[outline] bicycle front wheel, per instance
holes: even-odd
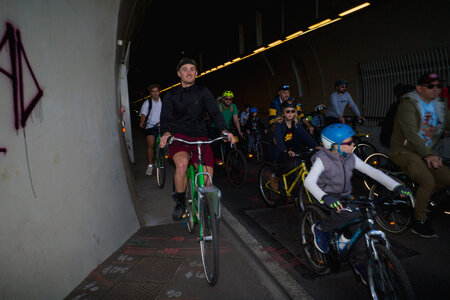
[[[307,206],[313,204],[314,198],[304,186],[303,184],[300,184],[299,193],[297,198],[296,196],[295,203],[297,208],[300,212],[304,210]]]
[[[256,145],[256,150],[257,164],[262,163],[264,155],[263,146],[260,140]]]
[[[323,220],[326,216],[322,210],[316,206],[310,205],[301,213],[300,220],[300,238],[301,246],[300,244],[301,254],[302,260],[309,269],[314,272],[321,275],[329,273],[331,269],[330,269],[328,261],[328,256],[320,252],[316,247],[314,241],[314,236],[311,229],[312,225],[316,224],[318,221]]]
[[[219,256],[218,233],[218,224],[211,198],[207,194],[202,201],[200,210],[201,219],[200,221],[201,225],[200,244],[203,266],[206,279],[210,285],[214,285],[217,283],[219,271]]]
[[[390,201],[376,203],[375,209],[375,222],[383,229],[392,233],[400,233],[405,231],[412,220],[413,210],[414,196],[412,195],[408,197],[402,197],[398,196]],[[369,194],[370,199],[375,199],[388,191],[377,183],[372,185]]]
[[[275,167],[271,164],[265,163],[260,170],[258,178],[259,180],[259,189],[262,197],[265,203],[270,207],[276,207],[280,201],[281,197],[279,190],[279,185],[282,184],[280,178],[275,176]]]
[[[234,187],[238,188],[242,186],[246,183],[248,170],[247,163],[246,159],[244,155],[240,150],[236,149],[232,149],[228,153],[225,166],[226,170],[227,176],[230,182]]]
[[[357,144],[353,150],[353,153],[359,157],[360,159],[364,161],[368,156],[376,152],[376,148],[371,144],[367,142],[362,142],[358,144]]]
[[[188,178],[186,191],[185,210],[185,218],[188,230],[191,233],[193,233],[195,226],[196,219],[195,214],[194,200],[193,189],[193,184],[192,179]]]
[[[376,243],[375,248],[376,253],[372,250],[369,254],[368,263],[368,269],[369,289],[373,299],[415,299],[414,292],[404,269],[393,253],[383,245]],[[376,259],[376,254],[378,259]]]
[[[163,188],[165,183],[166,174],[165,171],[165,165],[164,150],[160,148],[158,148],[157,154],[156,171],[157,183],[159,188]]]

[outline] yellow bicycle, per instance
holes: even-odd
[[[303,183],[305,178],[308,174],[308,167],[311,156],[315,153],[314,148],[305,152],[294,155],[299,158],[298,165],[294,168],[278,177],[276,175],[276,170],[277,166],[271,163],[264,163],[259,172],[259,189],[263,199],[269,207],[276,207],[282,202],[286,202],[289,198],[293,198],[296,207],[301,211],[309,204],[312,203],[313,196],[305,189]]]

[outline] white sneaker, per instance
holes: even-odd
[[[153,172],[153,165],[151,164],[149,164],[145,174],[148,176],[151,176]]]

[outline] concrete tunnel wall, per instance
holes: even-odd
[[[0,204],[0,254],[0,299],[62,299],[94,268],[114,251],[140,227],[127,182],[121,148],[115,66],[116,56],[116,38],[120,0],[97,1],[21,0],[12,1],[0,0],[0,31],[2,43],[0,49]],[[23,108],[20,102],[23,94]]]

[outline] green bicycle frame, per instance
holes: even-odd
[[[195,182],[195,178],[197,173],[199,173],[203,172],[203,165],[200,164],[198,167],[198,171],[196,171],[195,167],[191,164],[190,164],[187,171],[187,184],[189,184],[191,188],[192,193],[192,197],[193,205],[192,203],[193,211],[193,217],[194,223],[198,223],[198,221],[199,221],[197,217],[198,215],[197,210],[198,212],[198,203],[199,193],[197,188],[196,190]],[[204,187],[205,183],[204,176],[199,176],[198,181],[198,187]]]

